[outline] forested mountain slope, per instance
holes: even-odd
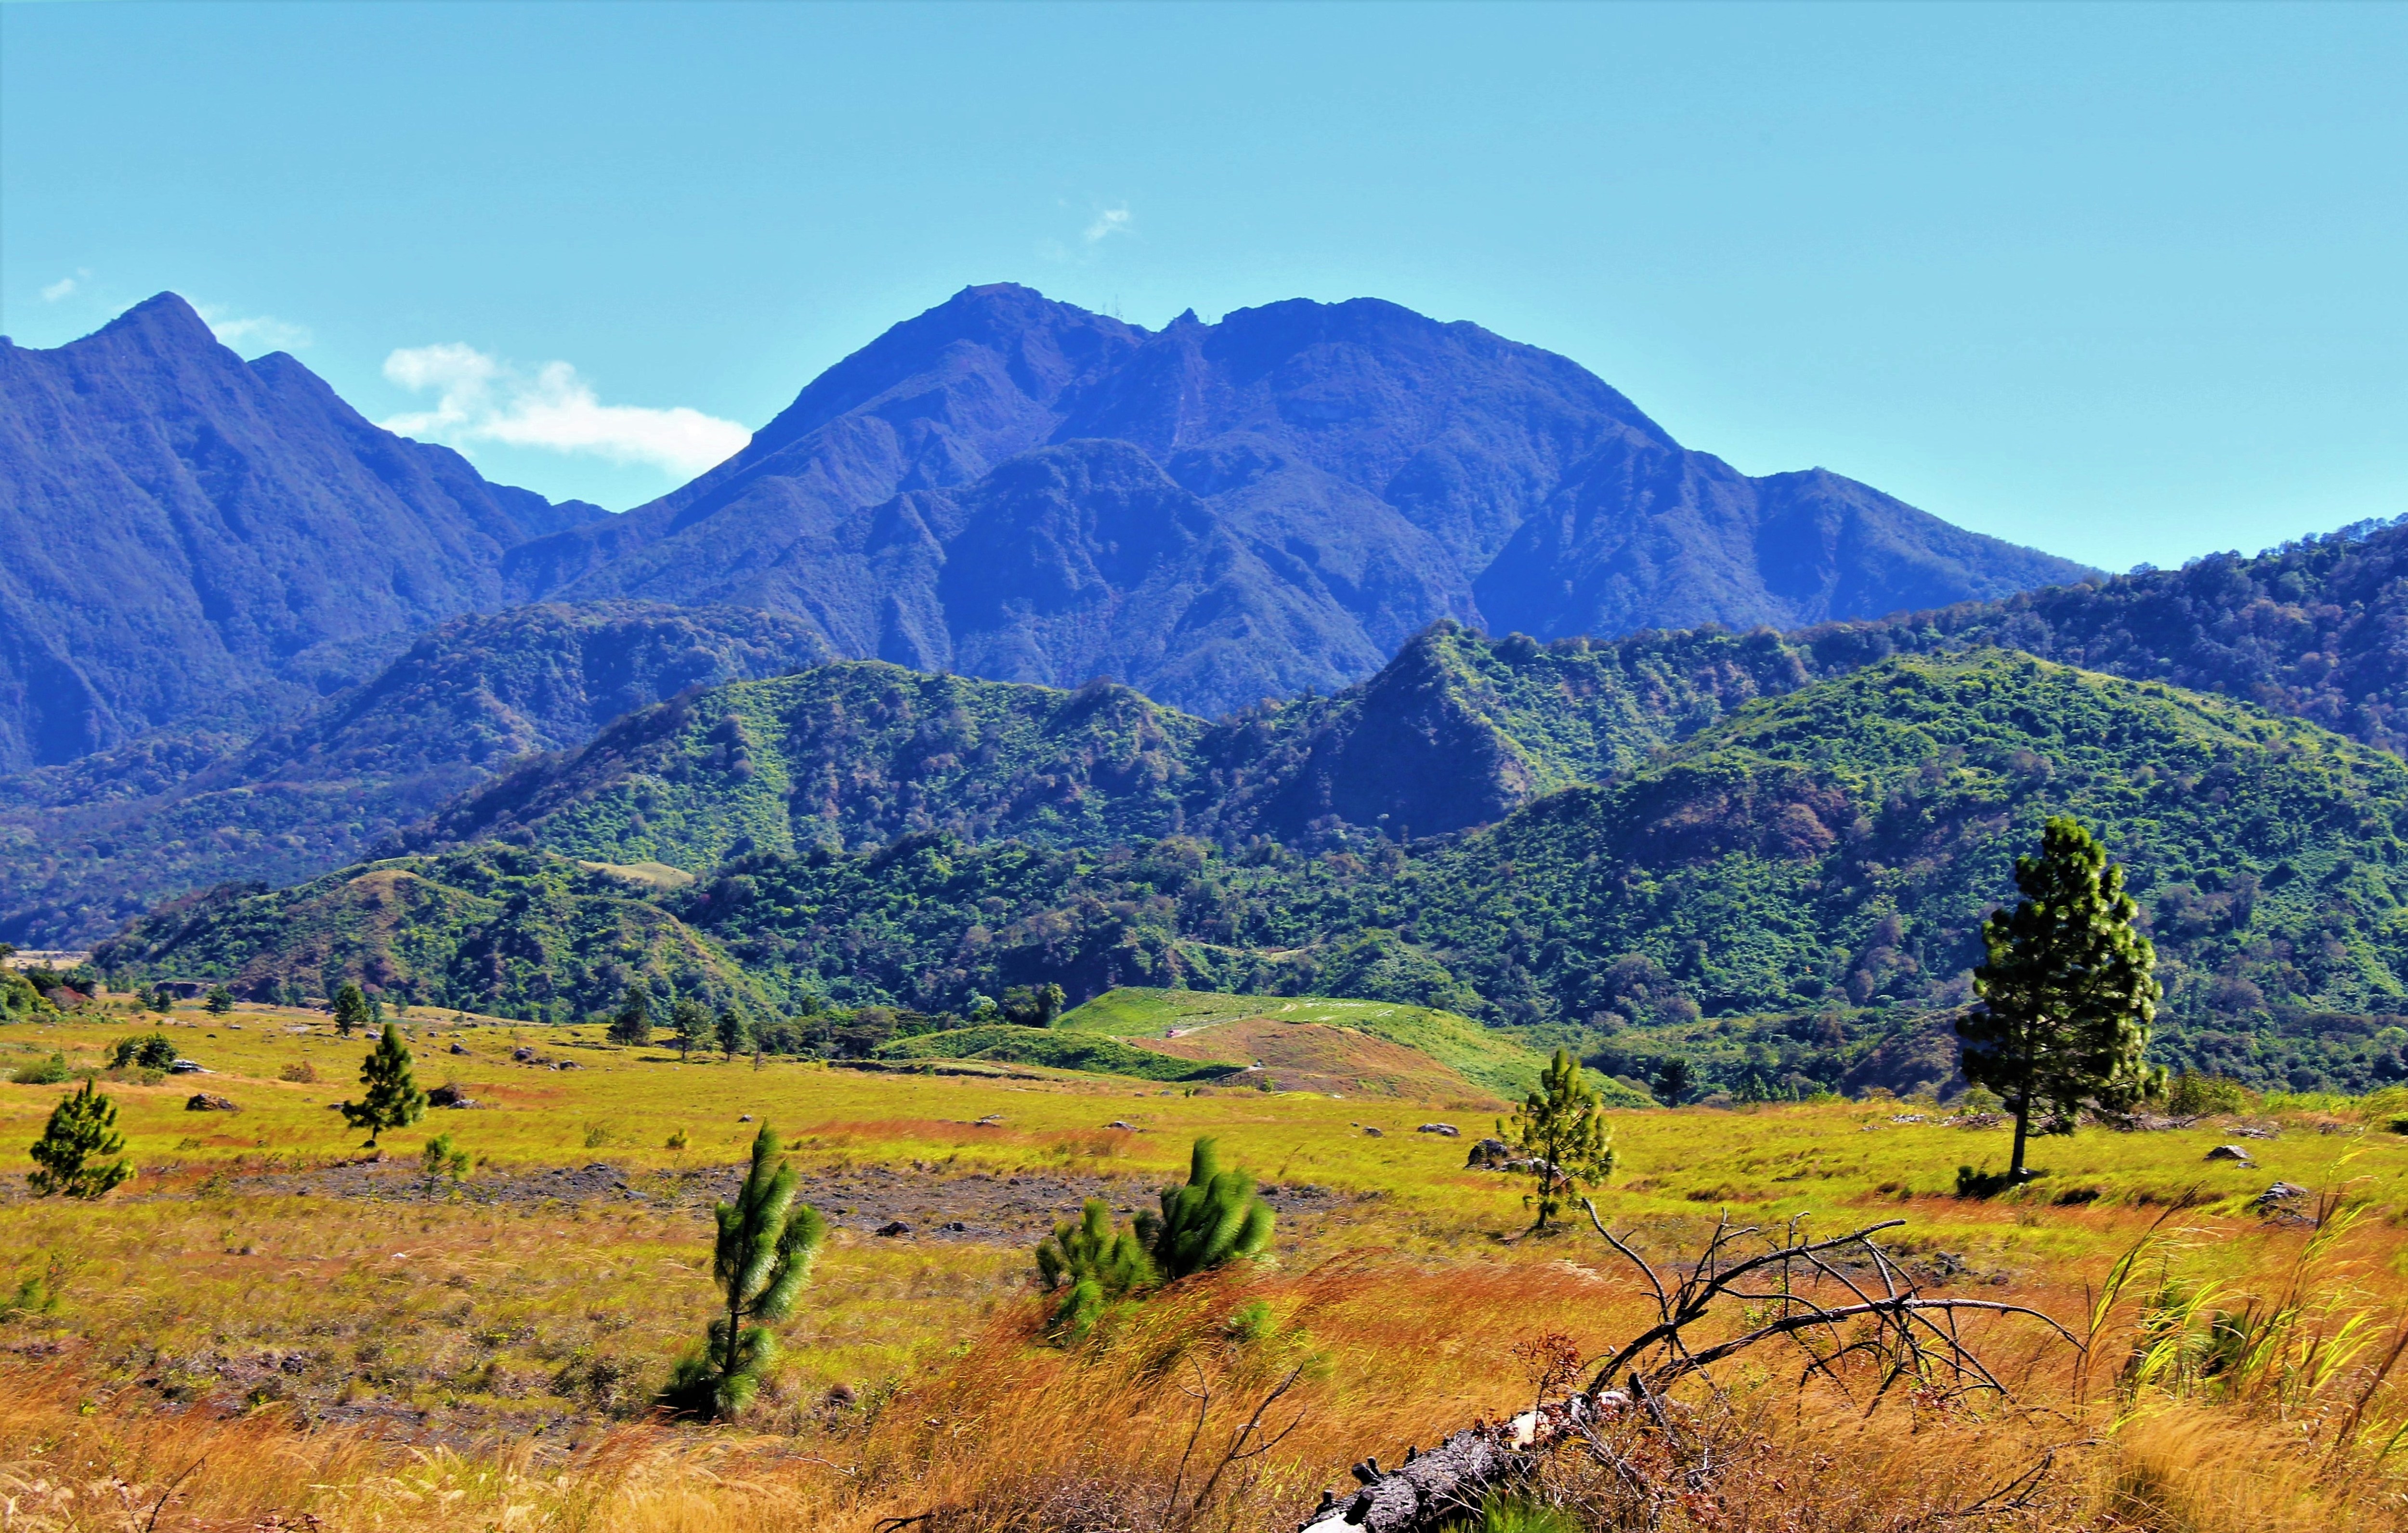
[[[1076,692],[919,673],[874,662],[840,663],[769,681],[735,682],[625,718],[569,755],[532,762],[437,814],[413,837],[424,846],[496,838],[607,862],[659,861],[697,873],[748,852],[877,846],[909,833],[941,829],[975,842],[1007,837],[1046,846],[1090,846],[1183,833],[1235,846],[1264,836],[1301,845],[1353,826],[1397,838],[1465,829],[1498,819],[1535,795],[1623,771],[1747,699],[1804,684],[1799,656],[1770,637],[1697,633],[1608,643],[1489,640],[1443,622],[1417,638],[1373,679],[1339,695],[1263,706],[1214,725],[1152,703],[1133,691],[1098,682]]]
[[[1362,837],[1311,856],[1262,840],[1231,854],[1190,836],[1115,847],[975,846],[929,831],[867,852],[753,853],[656,901],[778,996],[960,1010],[1011,985],[1060,981],[1077,999],[1122,984],[1358,996],[1440,1007],[1508,1024],[1574,1027],[1592,1039],[1714,1017],[1787,1017],[1788,1072],[1839,1064],[1852,1026],[1816,1020],[1945,1005],[1963,998],[1980,914],[2013,893],[2009,865],[2051,811],[2081,814],[2128,867],[2160,950],[2163,1055],[2262,1080],[2370,1081],[2403,1070],[2392,1015],[2408,991],[2407,765],[2320,730],[2222,701],[1987,651],[1942,659],[1903,658],[1746,706],[1612,783],[1549,794],[1482,831],[1412,845]],[[239,940],[171,937],[142,922],[126,950],[149,964],[252,962]],[[264,924],[247,941],[270,951],[284,940]]]
[[[503,572],[505,554],[519,543],[600,520],[601,509],[488,483],[456,451],[399,437],[370,424],[294,359],[280,352],[246,364],[177,295],[163,293],[85,338],[45,351],[0,342],[0,769],[64,763],[163,726],[251,728],[306,705],[325,664],[356,680],[358,659],[322,652],[424,629],[459,612],[501,607],[530,594]]]
[[[824,645],[802,621],[738,609],[606,603],[579,606],[548,604],[458,619],[420,639],[373,679],[252,739],[159,733],[70,764],[0,780],[0,938],[35,947],[97,938],[149,904],[228,879],[292,882],[349,862],[518,756],[575,746],[627,709],[732,678],[776,674],[825,658]]]

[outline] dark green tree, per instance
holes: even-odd
[[[751,1043],[751,1030],[743,1015],[733,1005],[722,1008],[716,1019],[716,1031],[718,1041],[727,1061],[731,1062],[737,1053]]]
[[[207,1010],[215,1015],[225,1015],[235,1010],[236,999],[230,989],[222,983],[214,986],[207,993],[204,1005]]]
[[[174,1063],[177,1056],[175,1046],[163,1033],[154,1033],[122,1039],[113,1045],[109,1057],[109,1068],[132,1067],[163,1070]]]
[[[167,984],[163,982],[155,986],[149,996],[148,1000],[150,1009],[164,1014],[172,1013],[176,998],[174,990]]]
[[[338,1106],[351,1126],[369,1131],[368,1147],[374,1147],[381,1132],[416,1124],[423,1114],[428,1099],[414,1082],[411,1056],[394,1024],[384,1024],[376,1047],[366,1059],[360,1078],[367,1092],[357,1105],[347,1099]]]
[[[2069,1133],[2084,1105],[2125,1109],[2149,1091],[2153,1077],[2143,1062],[2160,990],[2152,974],[2155,950],[2134,925],[2138,907],[2124,889],[2123,869],[2107,862],[2104,848],[2078,821],[2060,815],[2046,822],[2040,855],[2017,857],[2014,881],[2024,897],[2013,911],[2000,908],[1985,920],[1983,934],[1988,960],[1973,975],[1983,1004],[1956,1022],[1967,1079],[1999,1093],[2016,1120],[2008,1184],[2025,1182],[2027,1137],[2035,1116],[2045,1112],[2043,1132]]]
[[[1673,1056],[1664,1060],[1659,1067],[1652,1085],[1652,1093],[1663,1106],[1676,1107],[1686,1097],[1693,1086],[1691,1067],[1684,1057]]]
[[[1136,1221],[1137,1232],[1162,1277],[1173,1281],[1220,1267],[1230,1260],[1255,1254],[1268,1242],[1273,1227],[1273,1211],[1256,1193],[1253,1179],[1241,1170],[1218,1168],[1216,1140],[1203,1137],[1193,1143],[1189,1181],[1161,1193],[1161,1213],[1141,1212]]]
[[[679,1047],[681,1058],[689,1057],[691,1049],[697,1041],[707,1044],[712,1035],[712,1020],[709,1010],[694,997],[681,997],[672,1005],[670,1025]]]
[[[1017,1024],[1037,1027],[1050,1027],[1062,1012],[1067,999],[1064,990],[1058,983],[1050,982],[1041,986],[1015,986],[1006,990],[1002,1010],[1006,1021]]]
[[[30,1149],[36,1168],[29,1175],[30,1191],[36,1196],[59,1196],[97,1200],[134,1174],[129,1163],[120,1157],[126,1142],[117,1128],[117,1106],[87,1079],[78,1092],[61,1099],[48,1119],[44,1133]]]
[[[1561,1048],[1510,1121],[1499,1121],[1498,1133],[1528,1166],[1534,1187],[1524,1202],[1535,1211],[1534,1231],[1544,1232],[1557,1214],[1586,1187],[1600,1183],[1612,1171],[1616,1159],[1597,1092],[1584,1081],[1579,1062]]]
[[[652,1040],[651,997],[647,987],[640,982],[628,985],[620,1008],[609,1026],[608,1037],[611,1042],[631,1046],[642,1046]]]
[[[339,1035],[348,1039],[357,1030],[367,1028],[372,1021],[367,999],[360,985],[354,981],[345,981],[337,991],[333,1004],[334,1020]]]
[[[1053,1234],[1040,1241],[1035,1255],[1045,1290],[1061,1296],[1049,1323],[1049,1330],[1059,1340],[1075,1340],[1087,1335],[1106,1306],[1158,1281],[1142,1239],[1133,1230],[1112,1228],[1107,1203],[1093,1197],[1084,1202],[1081,1220],[1058,1223]]]
[[[768,1325],[783,1319],[790,1311],[826,1233],[824,1220],[812,1207],[794,1201],[796,1178],[767,1124],[755,1139],[750,1170],[736,1202],[717,1204],[713,1278],[724,1299],[724,1312],[710,1322],[707,1344],[678,1361],[660,1402],[682,1413],[725,1419],[739,1413],[752,1399],[780,1350]]]

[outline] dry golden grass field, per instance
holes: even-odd
[[[1355,1463],[1529,1407],[1552,1358],[1603,1356],[1655,1318],[1637,1270],[1587,1226],[1526,1238],[1520,1182],[1464,1164],[1497,1104],[1174,1086],[1021,1069],[1016,1077],[888,1074],[604,1046],[596,1033],[419,1013],[408,1022],[421,1086],[453,1082],[478,1104],[387,1135],[374,1161],[329,1106],[355,1088],[365,1040],[335,1039],[322,1013],[245,1007],[224,1018],[184,1010],[165,1029],[209,1074],[109,1082],[139,1176],[96,1204],[29,1196],[26,1151],[65,1085],[0,1085],[0,1529],[1042,1529],[1057,1533],[1294,1527]],[[1722,1218],[1832,1234],[1890,1219],[1886,1245],[1929,1294],[2019,1303],[2055,1316],[2074,1342],[2012,1314],[1964,1322],[2007,1393],[1957,1394],[1915,1378],[1885,1394],[1847,1355],[1758,1347],[1681,1397],[1678,1433],[1610,1420],[1612,1454],[1563,1449],[1486,1526],[1532,1529],[2349,1528],[2408,1526],[2408,1139],[2391,1130],[2408,1104],[2275,1099],[2246,1117],[2036,1141],[2046,1175],[2021,1195],[1985,1201],[1955,1196],[1957,1167],[2004,1164],[2006,1129],[1947,1123],[1933,1106],[1891,1102],[1614,1113],[1619,1163],[1597,1211],[1644,1256],[1673,1272]],[[710,1315],[710,1217],[760,1123],[778,1129],[834,1234],[784,1334],[781,1369],[748,1418],[728,1426],[681,1425],[650,1411],[651,1397]],[[1148,1205],[1206,1133],[1267,1188],[1279,1222],[1267,1259],[1175,1285],[1116,1312],[1077,1347],[1045,1340],[1030,1248],[1091,1194],[1124,1211]],[[82,1068],[154,1018],[0,1028],[0,1072],[57,1053]],[[457,1190],[422,1181],[417,1150],[445,1131],[479,1162]],[[187,1110],[196,1091],[230,1099],[235,1111]],[[2205,1158],[2224,1143],[2244,1145],[2253,1165]]]

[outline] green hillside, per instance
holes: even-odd
[[[879,1048],[878,1057],[891,1059],[969,1059],[1021,1064],[1164,1082],[1208,1081],[1232,1073],[1229,1066],[1197,1063],[1128,1046],[1111,1037],[1009,1024],[988,1024],[902,1038]]]
[[[1468,1018],[1444,1011],[1390,1002],[1313,996],[1272,997],[1125,986],[1103,994],[1065,1014],[1055,1024],[1056,1033],[1082,1033],[1114,1039],[1159,1037],[1175,1028],[1194,1032],[1220,1023],[1268,1016],[1284,1023],[1313,1024],[1361,1033],[1418,1051],[1471,1082],[1512,1101],[1532,1089],[1545,1059],[1526,1047]],[[1609,1091],[1622,1097],[1630,1095],[1608,1082]],[[1643,1105],[1643,1099],[1633,1098],[1616,1105]]]

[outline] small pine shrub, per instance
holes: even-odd
[[[1153,1284],[1156,1280],[1154,1266],[1137,1232],[1112,1229],[1108,1205],[1100,1198],[1086,1199],[1080,1221],[1060,1223],[1037,1247],[1036,1258],[1044,1288],[1061,1296],[1047,1328],[1058,1340],[1070,1341],[1085,1337],[1108,1305]]]
[[[1160,1215],[1140,1213],[1136,1233],[1148,1248],[1159,1275],[1170,1281],[1211,1270],[1238,1258],[1254,1255],[1268,1244],[1273,1229],[1273,1211],[1255,1192],[1253,1179],[1242,1171],[1219,1169],[1216,1140],[1205,1137],[1194,1142],[1188,1182],[1162,1192]]]
[[[79,1092],[61,1100],[50,1114],[42,1136],[30,1150],[36,1168],[27,1178],[35,1196],[59,1196],[95,1200],[133,1176],[132,1167],[120,1156],[125,1146],[124,1137],[117,1128],[117,1106],[87,1079]]]
[[[736,1202],[717,1204],[713,1278],[724,1299],[724,1311],[709,1324],[707,1343],[678,1361],[658,1402],[680,1414],[728,1419],[745,1411],[781,1353],[769,1325],[787,1317],[825,1237],[825,1224],[815,1209],[794,1198],[797,1179],[771,1129],[765,1125],[754,1141],[750,1170]]]

